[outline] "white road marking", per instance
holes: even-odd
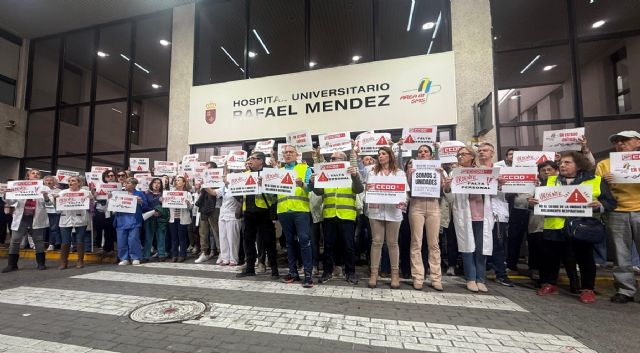
[[[7,353],[56,353],[60,352],[69,353],[115,353],[115,352],[74,345],[60,343],[35,339],[4,335],[0,334],[0,352]]]

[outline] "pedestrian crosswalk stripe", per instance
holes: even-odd
[[[7,353],[56,353],[60,352],[71,353],[117,353],[111,351],[96,349],[75,345],[54,342],[37,339],[19,337],[0,334],[0,352]]]
[[[528,312],[524,309],[507,298],[489,295],[481,295],[416,291],[404,291],[378,288],[374,289],[359,287],[321,285],[310,289],[303,289],[301,286],[276,282],[208,278],[140,273],[131,273],[108,271],[100,271],[91,273],[74,276],[70,278],[148,284],[179,286],[190,288],[199,288],[256,292],[293,295],[361,300],[368,300],[401,303],[451,306],[469,308]]]

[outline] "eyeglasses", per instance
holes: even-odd
[[[289,151],[284,151],[283,154],[292,154],[296,153],[296,151],[288,150]]]
[[[458,158],[468,155],[473,155],[470,153],[459,153],[455,156]]]
[[[117,177],[124,177],[127,175],[125,174],[117,174]]]
[[[115,174],[107,174],[107,177],[115,177]]]
[[[342,157],[330,157],[330,160],[333,161],[343,161]]]

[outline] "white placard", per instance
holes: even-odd
[[[412,176],[411,193],[412,197],[426,197],[439,198],[441,190],[441,172],[440,174],[441,162],[438,160],[419,160],[413,159],[413,168],[415,171]]]
[[[185,155],[182,157],[182,161],[183,165],[185,163],[197,162],[199,159],[199,154],[197,153],[192,154]]]
[[[224,156],[210,156],[210,162],[212,162],[216,163],[216,166],[219,167],[223,167],[226,162],[227,155]]]
[[[148,172],[149,170],[149,158],[129,158],[129,167],[131,171],[136,172]]]
[[[426,127],[422,127],[404,128],[402,132],[402,137],[404,141],[403,148],[410,150],[416,150],[422,145],[428,145],[432,147],[436,141],[437,131],[437,126],[428,126]]]
[[[94,172],[86,172],[85,175],[87,185],[91,190],[95,189],[97,185],[103,183],[102,178],[102,173]]]
[[[161,176],[166,175],[170,177],[173,177],[177,175],[178,164],[177,162],[165,161],[154,161],[154,172],[153,172],[155,176]]]
[[[220,188],[224,186],[224,180],[223,182],[224,172],[224,168],[210,168],[205,170],[202,186],[202,188]]]
[[[461,147],[465,147],[465,143],[458,141],[444,141],[440,143],[438,152],[439,160],[443,163],[457,163],[457,156],[456,158],[457,153]]]
[[[328,163],[315,164],[313,168],[315,175],[314,188],[337,188],[350,187],[352,184],[351,176],[348,171],[350,164],[349,162],[332,162]]]
[[[499,178],[504,180],[505,182],[502,186],[502,191],[506,193],[528,193],[533,194],[536,186],[537,174],[537,167],[501,167],[500,170]]]
[[[278,150],[277,148],[278,157],[278,161],[283,163],[285,162],[284,155],[284,147],[288,145],[289,144],[278,144]],[[301,163],[302,161],[302,154],[300,153],[298,153],[297,159],[297,163]]]
[[[459,167],[452,170],[452,180],[451,187],[452,193],[457,194],[461,193],[466,194],[474,194],[497,195],[498,179],[500,169],[499,167],[491,168],[471,168]]]
[[[94,173],[99,173],[101,174],[107,171],[112,169],[110,167],[102,166],[92,166],[91,168],[91,172]]]
[[[539,151],[513,151],[513,159],[512,163],[513,167],[537,167],[537,165],[544,162],[548,160],[555,161],[555,152]]]
[[[591,185],[571,185],[567,186],[551,186],[537,187],[535,190],[535,197],[540,203],[534,206],[534,215],[569,217],[592,217],[592,208],[587,206],[592,200],[593,191]]]
[[[108,198],[108,194],[113,192],[120,191],[121,189],[121,184],[117,183],[102,183],[97,185],[96,186],[96,192],[95,194],[96,200],[105,200]]]
[[[170,191],[164,190],[162,197],[162,207],[165,208],[184,209],[188,208],[187,202],[189,193],[188,191]]]
[[[396,157],[398,156],[399,146],[396,142],[392,146],[392,151]],[[407,150],[403,148],[402,149],[402,156],[405,157],[411,157],[412,155],[412,154],[411,150]]]
[[[585,128],[583,127],[578,128],[558,130],[544,131],[543,136],[543,150],[548,151],[559,152],[572,150],[575,151],[581,151],[582,147],[578,139],[585,135]]]
[[[57,211],[78,210],[88,210],[90,206],[90,200],[88,197],[88,192],[79,191],[77,192],[67,191],[59,194],[55,201]]]
[[[262,192],[264,193],[288,195],[294,195],[296,186],[295,179],[296,181],[296,174],[295,170],[290,170],[270,168],[264,168],[260,175],[262,178]]]
[[[339,132],[328,134],[319,135],[318,137],[320,150],[321,154],[330,154],[339,151],[349,151],[352,147],[350,139],[350,134],[347,130],[343,132]]]
[[[141,191],[145,192],[149,189],[149,185],[153,177],[150,173],[138,173],[134,175],[134,177],[138,182],[137,186],[136,188]]]
[[[205,166],[204,166],[199,165],[194,168],[192,178],[194,181],[195,182],[200,182],[202,183],[204,179],[206,171],[208,168]]]
[[[610,153],[610,169],[614,179],[613,183],[640,183],[640,151],[633,152],[616,152]]]
[[[9,190],[8,185],[9,184],[4,183],[0,183],[0,197],[5,197],[5,193]]]
[[[368,134],[362,137],[360,141],[360,150],[359,155],[378,155],[378,150],[382,147],[389,147],[391,142],[391,135],[388,133],[371,133],[373,134]]]
[[[10,200],[31,199],[35,199],[44,198],[40,191],[43,187],[42,180],[17,180],[15,181],[8,181],[7,185],[10,190],[6,192],[6,199]]]
[[[235,170],[245,170],[245,163],[247,160],[247,152],[242,150],[233,150],[235,151],[230,151],[227,157],[227,165],[228,169]]]
[[[399,176],[369,175],[366,186],[365,202],[369,203],[386,204],[398,204],[407,201],[407,196],[408,188],[406,178],[403,176]]]
[[[227,192],[228,190],[232,196],[255,195],[260,194],[260,188],[257,182],[258,180],[258,172],[252,172],[248,173],[229,173],[227,176],[227,180],[229,184],[227,186]]]
[[[132,195],[125,191],[120,192],[113,192],[111,197],[108,202],[108,206],[107,210],[111,212],[136,213],[137,206],[138,204],[136,195]]]
[[[291,132],[286,134],[286,143],[295,147],[299,154],[306,152],[310,152],[313,151],[312,139],[309,131],[297,131]]]
[[[271,139],[270,140],[260,141],[257,142],[254,149],[255,152],[261,152],[265,154],[266,155],[271,155],[273,149],[275,144],[275,140]]]
[[[59,184],[68,184],[68,179],[73,176],[78,176],[79,172],[74,171],[62,170],[57,170],[56,174],[56,178]]]

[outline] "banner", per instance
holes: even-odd
[[[453,194],[474,194],[497,195],[498,179],[500,169],[499,167],[489,168],[472,168],[458,167],[453,170],[451,175],[452,179],[451,188]]]
[[[136,188],[141,191],[145,192],[149,189],[149,185],[153,177],[150,173],[138,173],[134,175],[134,177],[138,182],[137,186]]]
[[[371,133],[373,134],[368,134],[362,137],[360,141],[360,150],[359,155],[377,155],[380,147],[389,147],[391,142],[392,142],[390,133]]]
[[[129,170],[136,172],[148,172],[149,170],[149,158],[129,158]]]
[[[190,199],[188,195],[190,195],[188,191],[170,191],[164,190],[162,197],[162,207],[165,208],[184,209],[188,208],[187,201]]]
[[[39,192],[43,187],[42,180],[18,180],[16,181],[8,181],[7,183],[9,191],[6,192],[6,199],[10,200],[31,199],[40,199],[44,196]]]
[[[457,153],[460,148],[465,146],[464,142],[456,141],[445,141],[440,143],[438,152],[439,160],[443,163],[457,163]]]
[[[88,192],[79,191],[75,192],[68,191],[60,194],[55,200],[56,208],[57,211],[80,210],[88,210],[90,206],[90,200],[88,197]]]
[[[441,162],[438,160],[417,160],[413,159],[413,167],[415,171],[412,176],[411,195],[413,197],[426,197],[439,198],[441,193],[441,172],[440,174]]]
[[[225,165],[227,156],[225,155],[223,156],[210,156],[210,162],[215,162],[217,167],[222,167]]]
[[[96,185],[103,183],[102,178],[102,173],[92,172],[86,172],[85,175],[87,186],[92,190],[96,189]]]
[[[245,163],[247,160],[247,152],[242,150],[233,150],[235,151],[230,151],[227,157],[227,165],[228,169],[235,170],[246,170]]]
[[[74,171],[62,170],[57,170],[56,173],[56,178],[59,184],[68,184],[68,181],[69,177],[74,176],[78,176],[79,172]]]
[[[572,150],[575,151],[581,151],[582,147],[578,139],[585,135],[585,128],[583,127],[578,128],[558,130],[544,131],[543,136],[543,146],[542,150],[547,151],[559,152]]]
[[[291,131],[305,130],[313,135],[328,133],[338,127],[345,131],[400,128],[408,126],[418,126],[426,121],[434,125],[457,125],[457,114],[454,53],[450,51],[428,55],[422,55],[314,70],[192,87],[190,94],[189,134],[188,145],[229,141],[260,140],[283,136],[285,127]],[[306,151],[312,150],[309,143]]]
[[[502,185],[502,192],[507,193],[528,193],[533,194],[535,190],[537,177],[537,167],[501,167],[499,177],[506,182]]]
[[[408,188],[406,178],[403,176],[398,176],[370,175],[367,181],[365,196],[365,202],[369,203],[386,204],[398,204],[403,202],[407,202],[407,196]]]
[[[305,152],[309,152],[313,151],[312,139],[310,133],[307,131],[298,131],[294,132],[286,133],[286,144],[295,146],[299,154],[301,154]]]
[[[264,193],[288,195],[295,195],[296,179],[296,173],[294,170],[290,170],[270,168],[266,168],[259,174],[262,178],[262,192]]]
[[[348,171],[350,164],[349,162],[332,162],[328,163],[314,164],[313,169],[315,174],[314,188],[324,189],[325,188],[333,188],[352,187],[352,181],[351,176]]]
[[[266,155],[271,155],[273,149],[275,144],[275,140],[271,139],[270,140],[260,141],[256,143],[254,151],[257,152],[261,152],[265,154]]]
[[[534,215],[569,217],[592,217],[592,208],[587,206],[592,200],[592,187],[589,185],[572,185],[568,186],[549,186],[537,187],[535,190],[535,197],[540,203],[534,206]]]
[[[224,168],[210,168],[205,170],[203,181],[201,188],[220,188],[224,186]]]
[[[548,160],[555,161],[555,152],[537,151],[513,151],[513,161],[512,163],[513,167],[537,167],[537,165],[544,162]]]
[[[96,192],[95,194],[96,200],[107,200],[108,198],[108,193],[121,190],[121,185],[118,183],[102,183],[97,185],[96,186]]]
[[[107,210],[111,212],[136,213],[136,209],[138,204],[137,200],[137,196],[132,195],[125,191],[121,193],[114,192],[108,202],[108,206]]]
[[[350,134],[347,130],[344,132],[340,132],[328,134],[320,135],[318,136],[320,151],[321,154],[331,154],[338,151],[348,151],[352,149]]]
[[[92,166],[91,168],[91,172],[94,173],[98,173],[102,174],[106,171],[108,171],[112,169],[110,167],[102,166]]]
[[[610,153],[610,169],[614,179],[614,183],[640,183],[640,151],[633,152],[616,152]]]
[[[437,130],[437,126],[430,126],[428,127],[423,127],[403,128],[402,135],[402,139],[404,140],[403,147],[409,150],[416,150],[422,145],[428,145],[432,147],[436,141]]]
[[[230,193],[233,196],[256,195],[261,193],[259,186],[257,182],[258,178],[258,172],[251,172],[249,173],[229,173],[227,176],[228,186],[227,184],[227,189]]]
[[[165,161],[154,161],[154,169],[153,173],[154,175],[159,177],[160,176],[166,175],[170,177],[173,177],[177,175],[178,164],[177,162]]]

